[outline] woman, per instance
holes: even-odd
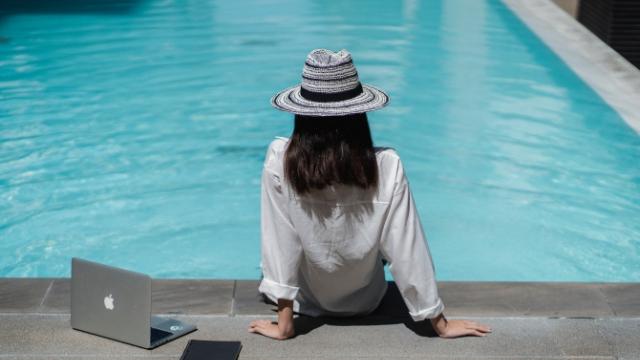
[[[388,101],[387,95],[379,89],[360,83],[350,54],[345,49],[336,53],[323,49],[315,49],[308,55],[303,69],[302,84],[286,89],[272,98],[272,104],[278,109],[295,113],[295,125],[291,139],[278,138],[271,143],[267,152],[262,177],[261,217],[263,278],[258,289],[263,295],[278,305],[278,321],[256,320],[250,324],[249,331],[282,340],[295,336],[293,312],[313,316],[344,316],[367,315],[377,308],[387,289],[383,265],[386,261],[414,322],[429,319],[439,336],[448,338],[468,335],[483,336],[492,329],[471,321],[445,319],[444,306],[438,294],[433,263],[406,176],[398,154],[392,148],[375,148],[372,142],[366,112],[384,107]]]

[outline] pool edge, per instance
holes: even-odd
[[[607,282],[545,282],[439,281],[438,286],[440,295],[445,305],[446,316],[497,317],[594,318],[640,318],[640,282],[611,283]],[[257,290],[259,280],[168,279],[158,279],[153,282],[154,313],[164,314],[231,316],[256,315],[274,315],[274,307],[261,301]],[[70,283],[68,278],[0,278],[0,315],[13,314],[69,314]],[[394,283],[390,281],[390,289],[376,315],[386,317],[407,317],[406,309]]]
[[[640,70],[633,65],[550,0],[530,0],[526,1],[512,0],[501,0],[520,20],[550,48],[584,81],[609,104],[636,133],[640,134]]]

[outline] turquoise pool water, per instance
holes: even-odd
[[[421,215],[440,280],[583,281],[640,281],[640,137],[499,1],[367,1],[79,0],[53,1],[17,0],[0,3],[0,276],[68,276],[70,256],[83,257],[149,273],[155,277],[259,278],[259,180],[266,147],[274,135],[289,135],[293,117],[270,108],[269,97],[277,91],[298,82],[304,57],[312,48],[350,49],[363,80],[387,90],[392,100],[387,109],[369,114],[375,143],[395,147],[402,156]]]

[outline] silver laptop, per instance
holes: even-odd
[[[196,327],[173,319],[151,316],[151,278],[147,275],[113,267],[73,257],[72,262],[71,297],[71,326],[75,329],[145,348],[151,349],[191,332],[196,331]]]

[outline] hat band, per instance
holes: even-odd
[[[322,102],[332,102],[346,100],[353,98],[363,93],[363,89],[361,83],[359,83],[355,88],[345,91],[333,93],[326,93],[311,91],[301,87],[300,91],[300,95],[307,100],[311,101]]]

